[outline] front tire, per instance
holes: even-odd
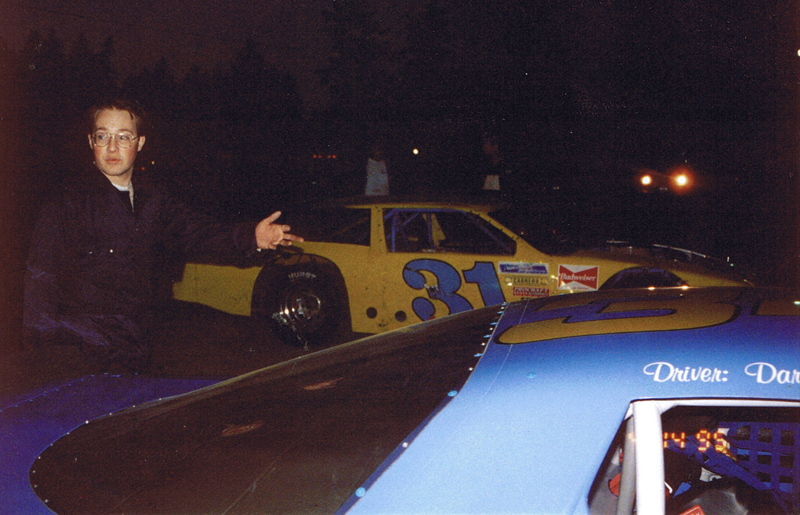
[[[283,341],[294,345],[311,346],[321,346],[335,342],[339,336],[340,329],[350,324],[345,323],[350,311],[346,309],[347,295],[336,274],[317,263],[311,262],[268,270],[264,269],[256,282],[251,309],[252,315],[269,323]]]

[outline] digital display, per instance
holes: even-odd
[[[736,461],[736,459],[731,450],[731,446],[727,438],[727,429],[712,431],[706,429],[702,429],[693,435],[688,435],[684,432],[663,432],[664,449],[668,449],[671,443],[680,449],[686,449],[687,442],[696,447],[698,452],[705,452],[709,449],[713,448],[718,454],[724,455]]]

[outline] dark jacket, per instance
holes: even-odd
[[[33,234],[25,279],[25,329],[50,330],[54,321],[78,315],[123,316],[135,320],[145,318],[156,302],[158,272],[168,254],[175,253],[187,257],[195,255],[242,255],[256,252],[255,224],[225,225],[189,208],[159,187],[135,180],[133,209],[125,193],[120,192],[104,177],[95,171],[88,183],[70,187],[44,207]]]

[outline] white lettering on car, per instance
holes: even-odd
[[[647,375],[652,377],[654,382],[727,382],[728,371],[719,369],[700,366],[696,367],[686,366],[682,368],[667,362],[653,362],[644,367],[643,372]],[[747,376],[754,377],[759,384],[767,384],[775,382],[779,384],[800,384],[800,370],[781,369],[770,363],[762,362],[755,362],[745,366],[744,371]]]
[[[653,376],[654,382],[726,382],[728,371],[716,368],[700,367],[691,367],[687,366],[683,368],[677,367],[667,362],[654,362],[645,366],[643,371],[646,375]]]
[[[770,363],[762,362],[756,362],[750,364],[745,367],[745,373],[749,376],[756,378],[757,383],[762,384],[768,384],[774,382],[781,384],[800,384],[800,370],[793,370],[779,369]]]

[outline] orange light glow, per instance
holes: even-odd
[[[670,172],[670,184],[674,191],[685,191],[692,187],[693,177],[691,170],[685,166],[679,166]]]

